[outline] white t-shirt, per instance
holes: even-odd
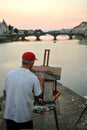
[[[5,89],[7,94],[6,97],[6,104],[5,113],[4,115],[5,119],[9,119],[13,120],[17,122],[25,122],[31,120],[32,114],[32,110],[34,98],[34,94],[35,96],[39,96],[41,94],[41,90],[39,81],[37,77],[29,70],[24,68],[17,68],[13,70],[8,73],[4,81],[3,88],[4,86],[4,91]]]

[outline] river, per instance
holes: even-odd
[[[82,96],[86,96],[87,94],[87,59],[86,61],[87,55],[87,45],[83,44],[80,44],[79,40],[66,40],[62,39],[64,40],[57,40],[56,42],[50,41],[52,40],[34,41],[22,41],[2,44],[0,44],[0,96],[2,96],[2,90],[3,90],[2,86],[3,80],[7,72],[12,69],[16,67],[20,67],[21,65],[21,58],[22,54],[26,51],[31,51],[35,53],[38,59],[39,60],[35,62],[35,65],[41,65],[43,64],[44,50],[46,49],[50,49],[50,53],[49,66],[56,67],[61,67],[62,69],[61,74],[61,78],[59,82],[63,84],[65,86],[69,88],[77,93]]]

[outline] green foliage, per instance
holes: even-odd
[[[4,43],[11,42],[14,40],[13,37],[7,37],[5,38],[0,38],[0,43]]]

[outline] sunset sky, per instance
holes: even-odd
[[[64,28],[71,28],[80,24],[81,22],[86,21],[87,21],[87,0],[0,0],[0,22],[2,22],[3,18],[6,22],[8,26],[9,24],[19,29],[34,29],[51,30],[56,29],[56,30]]]

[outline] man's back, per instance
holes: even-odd
[[[37,96],[39,94],[41,93],[40,87],[37,86],[39,86],[39,82],[37,78],[30,70],[23,68],[18,68],[11,71],[10,71],[6,77],[6,79],[4,83],[4,88],[6,89],[7,93],[7,97],[6,101],[7,99],[6,105],[5,118],[13,119],[18,122],[26,121],[30,120],[30,119],[32,115],[32,108],[34,95],[33,94],[33,90]],[[37,89],[34,89],[35,86],[38,90],[38,94],[36,90]]]

